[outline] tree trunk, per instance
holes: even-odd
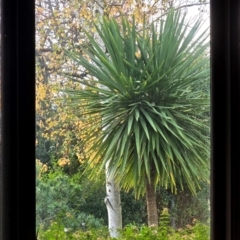
[[[171,196],[173,197],[169,200],[169,204],[167,205],[169,205],[168,209],[169,207],[170,217],[171,225],[175,230],[176,226],[175,217],[173,213],[174,213],[175,203],[175,196]]]
[[[109,162],[107,162],[106,165],[106,196],[104,200],[105,203],[107,208],[108,214],[108,223],[109,233],[111,237],[116,238],[119,236],[119,231],[117,231],[122,229],[122,211],[121,206],[120,191],[114,180],[114,179],[109,177]],[[100,21],[103,16],[104,11],[104,1],[102,0],[97,0],[94,5],[93,12],[94,16],[98,18]],[[103,42],[100,37],[96,32],[94,36],[94,37],[96,41],[103,50],[105,47]],[[105,130],[104,128],[103,131]]]
[[[121,206],[120,191],[113,178],[109,177],[108,170],[108,166],[109,162],[107,162],[106,167],[106,192],[105,203],[107,208],[108,214],[108,225],[110,236],[116,238],[119,236],[119,232],[122,228],[122,211]]]
[[[154,184],[153,180],[152,178],[150,184],[148,180],[147,179],[146,188],[146,196],[147,208],[148,222],[148,226],[158,226],[158,213],[157,209],[156,196]]]

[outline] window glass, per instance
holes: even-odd
[[[160,225],[158,234],[164,234],[161,229],[165,226],[172,230],[168,233],[182,238],[202,234],[202,239],[210,236],[210,142],[210,106],[209,38],[209,3],[201,0],[135,1],[35,0],[36,28],[36,222],[38,235],[49,239],[59,233],[62,238],[68,235],[76,238],[90,230],[92,234],[108,236],[107,227],[129,229],[121,234],[143,234],[148,231],[155,234],[147,225]],[[103,16],[116,21],[112,25],[102,20]],[[133,24],[135,28],[136,38],[131,34]],[[125,26],[121,19],[121,15],[126,19]],[[164,37],[157,37],[154,42],[154,33]],[[106,166],[109,171],[106,177],[104,170]],[[119,234],[110,230],[110,235]],[[118,215],[113,213],[118,207]],[[111,216],[119,220],[109,220]],[[110,193],[116,193],[116,199]]]

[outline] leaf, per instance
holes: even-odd
[[[128,120],[128,129],[127,134],[128,136],[131,131],[133,122],[133,114],[130,114]]]

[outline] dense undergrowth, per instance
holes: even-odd
[[[110,239],[107,227],[107,212],[104,203],[105,189],[105,185],[94,185],[86,179],[78,174],[71,176],[65,174],[57,168],[45,170],[46,166],[37,161],[36,175],[37,173],[36,190],[36,216],[37,234],[38,240],[63,240],[67,239],[72,240],[82,239],[97,240]],[[137,239],[150,240],[180,240],[184,239],[191,240],[208,240],[210,235],[209,222],[209,211],[207,201],[209,195],[208,188],[203,188],[196,197],[191,196],[187,191],[174,196],[164,189],[159,189],[159,207],[160,225],[156,228],[150,228],[146,226],[145,199],[134,199],[133,193],[128,193],[122,192],[121,196],[123,211],[123,229],[120,234],[119,240],[132,240]],[[175,205],[173,209],[168,210],[170,200],[174,199]]]
[[[168,209],[164,209],[161,215],[160,224],[158,227],[148,227],[144,225],[128,224],[120,233],[119,240],[132,240],[136,239],[143,240],[184,240],[206,240],[210,239],[210,229],[208,225],[201,223],[196,220],[193,221],[192,225],[188,225],[184,228],[180,229],[175,229],[170,226],[170,216],[168,212]],[[38,234],[38,240],[59,240],[57,239],[66,240],[78,240],[96,240],[113,239],[109,237],[109,236],[107,227],[91,228],[86,227],[88,226],[82,226],[77,230],[73,231],[70,227],[69,229],[65,228],[63,224],[59,218],[59,221],[52,221],[50,226],[48,229],[44,230],[40,228]]]

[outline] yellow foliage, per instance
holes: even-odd
[[[41,172],[47,172],[48,168],[46,164],[43,164],[41,170]]]
[[[39,159],[36,159],[36,167],[39,169],[38,178],[41,178],[42,173],[44,173],[48,171],[48,169],[47,165],[42,163]]]
[[[81,163],[83,163],[85,159],[85,158],[84,154],[76,152],[77,158],[78,156],[78,161]]]
[[[41,83],[40,82],[37,86],[36,92],[37,96],[36,97],[40,100],[44,100],[46,96],[46,90],[47,92],[46,86]]]
[[[57,126],[58,123],[55,121],[53,121],[49,123],[49,128],[51,128]]]
[[[138,59],[139,58],[141,57],[141,53],[139,51],[135,53],[135,55]]]
[[[162,213],[164,215],[168,215],[169,213],[169,209],[167,208],[163,208]]]
[[[41,106],[36,100],[35,109],[36,107],[36,111],[39,111],[41,108]]]
[[[81,45],[86,43],[84,37],[83,29],[89,29],[89,34],[94,33],[95,29],[93,26],[94,20],[92,7],[95,1],[91,0],[68,1],[64,1],[61,5],[55,6],[53,11],[48,4],[44,5],[44,1],[40,0],[36,0],[36,64],[36,114],[46,120],[38,120],[37,125],[42,130],[38,132],[38,136],[54,142],[59,154],[62,153],[63,157],[58,160],[58,166],[70,165],[70,160],[66,157],[73,153],[77,156],[79,163],[91,159],[93,165],[100,160],[94,158],[94,154],[87,151],[91,148],[92,142],[82,146],[83,139],[86,139],[89,131],[94,131],[94,129],[89,129],[87,122],[92,121],[97,122],[99,118],[97,115],[95,119],[86,119],[82,122],[76,113],[83,112],[80,104],[74,109],[69,105],[70,101],[59,95],[59,89],[73,88],[76,89],[82,87],[72,82],[62,75],[63,72],[69,72],[72,74],[78,74],[83,72],[79,70],[79,66],[66,58],[63,50],[66,49],[80,51]],[[110,17],[115,17],[117,21],[121,21],[120,14],[129,16],[129,20],[132,20],[132,15],[135,15],[136,22],[141,26],[143,19],[143,13],[147,13],[149,18],[154,5],[155,12],[157,7],[156,1],[152,1],[147,5],[142,4],[143,1],[129,0],[123,1],[112,1],[122,3],[118,5],[110,4],[109,0],[105,2],[104,14]],[[138,58],[142,57],[139,51],[134,54]],[[55,107],[53,111],[53,103]]]
[[[74,217],[71,213],[67,212],[66,215],[68,218],[73,218]]]
[[[64,167],[66,165],[70,165],[70,163],[71,163],[69,159],[65,157],[62,158],[61,157],[58,161],[58,165],[61,167]]]

